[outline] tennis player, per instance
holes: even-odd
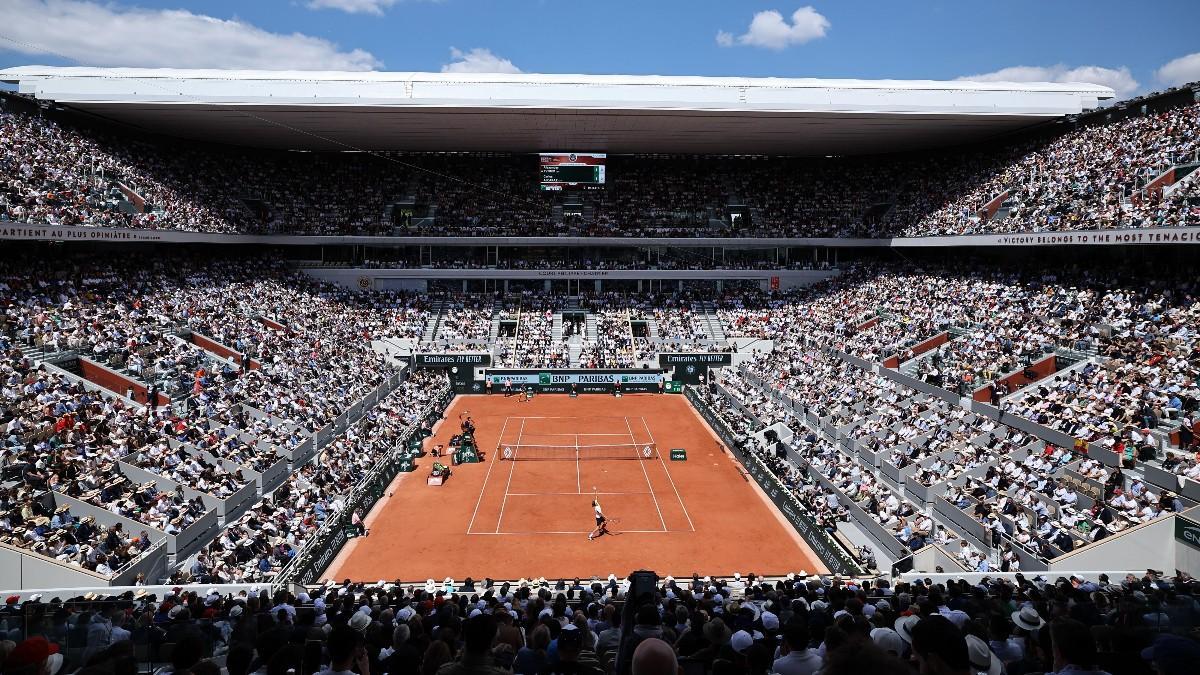
[[[604,515],[598,500],[593,500],[592,505],[594,510],[596,525],[595,529],[588,535],[588,540],[590,541],[597,537],[607,533],[607,519]]]

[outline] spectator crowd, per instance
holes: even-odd
[[[662,578],[649,593],[633,598],[628,581],[618,579],[485,581],[447,579],[422,585],[329,583],[299,593],[175,587],[158,595],[142,591],[113,595],[10,598],[0,613],[5,670],[26,668],[49,675],[71,672],[128,674],[155,661],[174,674],[326,673],[499,674],[671,675],[679,672],[748,675],[971,673],[1006,674],[1129,673],[1190,674],[1200,653],[1194,632],[1200,621],[1197,582],[1186,575],[1167,577],[1155,570],[1121,577],[983,577],[975,581],[913,577],[854,579],[810,574],[802,570],[772,579],[757,576]]]
[[[1086,116],[1055,131],[1037,130],[1006,143],[886,157],[805,159],[788,158],[610,157],[605,189],[583,195],[577,210],[539,193],[537,157],[493,154],[297,153],[228,149],[137,136],[100,127],[67,112],[46,111],[12,93],[0,99],[0,222],[229,232],[358,235],[760,237],[881,237],[1193,226],[1200,224],[1200,192],[1194,177],[1169,186],[1154,182],[1168,170],[1200,160],[1200,104],[1190,103],[1118,117]]]

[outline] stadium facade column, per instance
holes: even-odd
[[[544,290],[548,295],[552,290],[551,285],[552,287],[551,281],[547,279],[547,280],[544,281]]]

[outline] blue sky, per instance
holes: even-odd
[[[499,71],[850,78],[945,79],[979,75],[990,79],[1088,81],[1113,86],[1122,97],[1200,78],[1200,1],[1161,0],[1142,11],[1130,2],[1068,0],[830,2],[623,0],[592,2],[529,0],[220,0],[204,2],[173,0],[0,0],[0,67],[25,64],[178,67]]]

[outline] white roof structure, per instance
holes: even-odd
[[[17,84],[20,93],[152,132],[247,146],[316,150],[498,151],[507,152],[566,151],[624,153],[839,155],[890,153],[980,141],[1093,108],[1115,95],[1111,88],[1089,84],[581,75],[189,70],[28,66],[0,70],[0,80]]]

